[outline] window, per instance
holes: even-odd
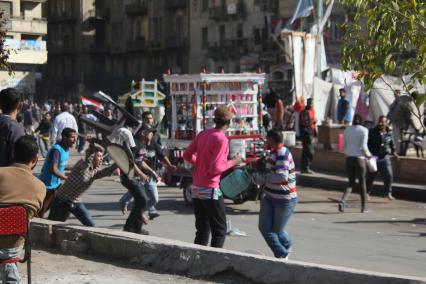
[[[202,11],[204,11],[204,12],[208,10],[209,8],[209,0],[202,0]]]
[[[260,29],[256,28],[253,29],[254,39],[255,45],[257,45],[261,44],[261,40]]]
[[[242,38],[244,37],[243,28],[243,24],[239,23],[237,27],[237,38]]]
[[[225,31],[226,33],[225,25],[220,25],[219,30],[219,42],[220,46],[223,46],[225,43]]]
[[[0,10],[4,11],[4,14],[6,18],[10,18],[10,17],[12,13],[12,3],[10,2],[0,2]]]
[[[201,33],[202,31],[202,44],[201,48],[203,49],[207,49],[208,47],[208,29],[207,27],[203,27]]]

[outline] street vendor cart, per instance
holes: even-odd
[[[265,74],[255,73],[228,74],[204,73],[190,75],[164,75],[164,79],[171,97],[171,125],[169,133],[169,138],[166,144],[170,151],[172,162],[178,165],[178,170],[171,175],[180,179],[180,185],[183,189],[184,197],[187,202],[191,203],[192,166],[181,159],[183,152],[197,134],[203,130],[214,127],[214,111],[219,105],[224,105],[230,109],[234,115],[226,134],[230,142],[230,157],[238,154],[248,163],[254,162],[259,154],[261,140],[262,120],[261,107]],[[241,202],[241,196],[231,198],[236,202]]]

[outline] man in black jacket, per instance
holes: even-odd
[[[17,121],[17,114],[21,111],[22,107],[21,93],[13,88],[8,88],[0,91],[0,109],[2,110],[2,114],[0,116],[0,167],[9,166],[13,164],[13,157],[12,155],[15,142],[21,137],[25,135],[24,127],[19,123]]]
[[[392,190],[393,172],[390,158],[392,154],[396,159],[400,159],[394,149],[393,135],[391,131],[388,126],[387,119],[385,116],[380,116],[377,126],[369,131],[368,147],[371,153],[378,158],[377,163],[378,172],[380,173],[383,178],[384,182],[384,190],[386,195],[388,199],[393,200]],[[373,186],[373,182],[377,174],[377,172],[374,173],[368,172],[367,177],[367,191],[370,196]]]

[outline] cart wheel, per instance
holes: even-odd
[[[183,196],[185,201],[188,206],[192,206],[193,202],[192,195],[192,190],[191,185],[192,184],[188,183],[183,187]]]

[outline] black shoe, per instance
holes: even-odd
[[[160,214],[156,212],[152,213],[149,213],[149,219],[152,220],[160,216]]]
[[[345,205],[343,202],[340,202],[338,206],[338,210],[342,213],[344,213]]]

